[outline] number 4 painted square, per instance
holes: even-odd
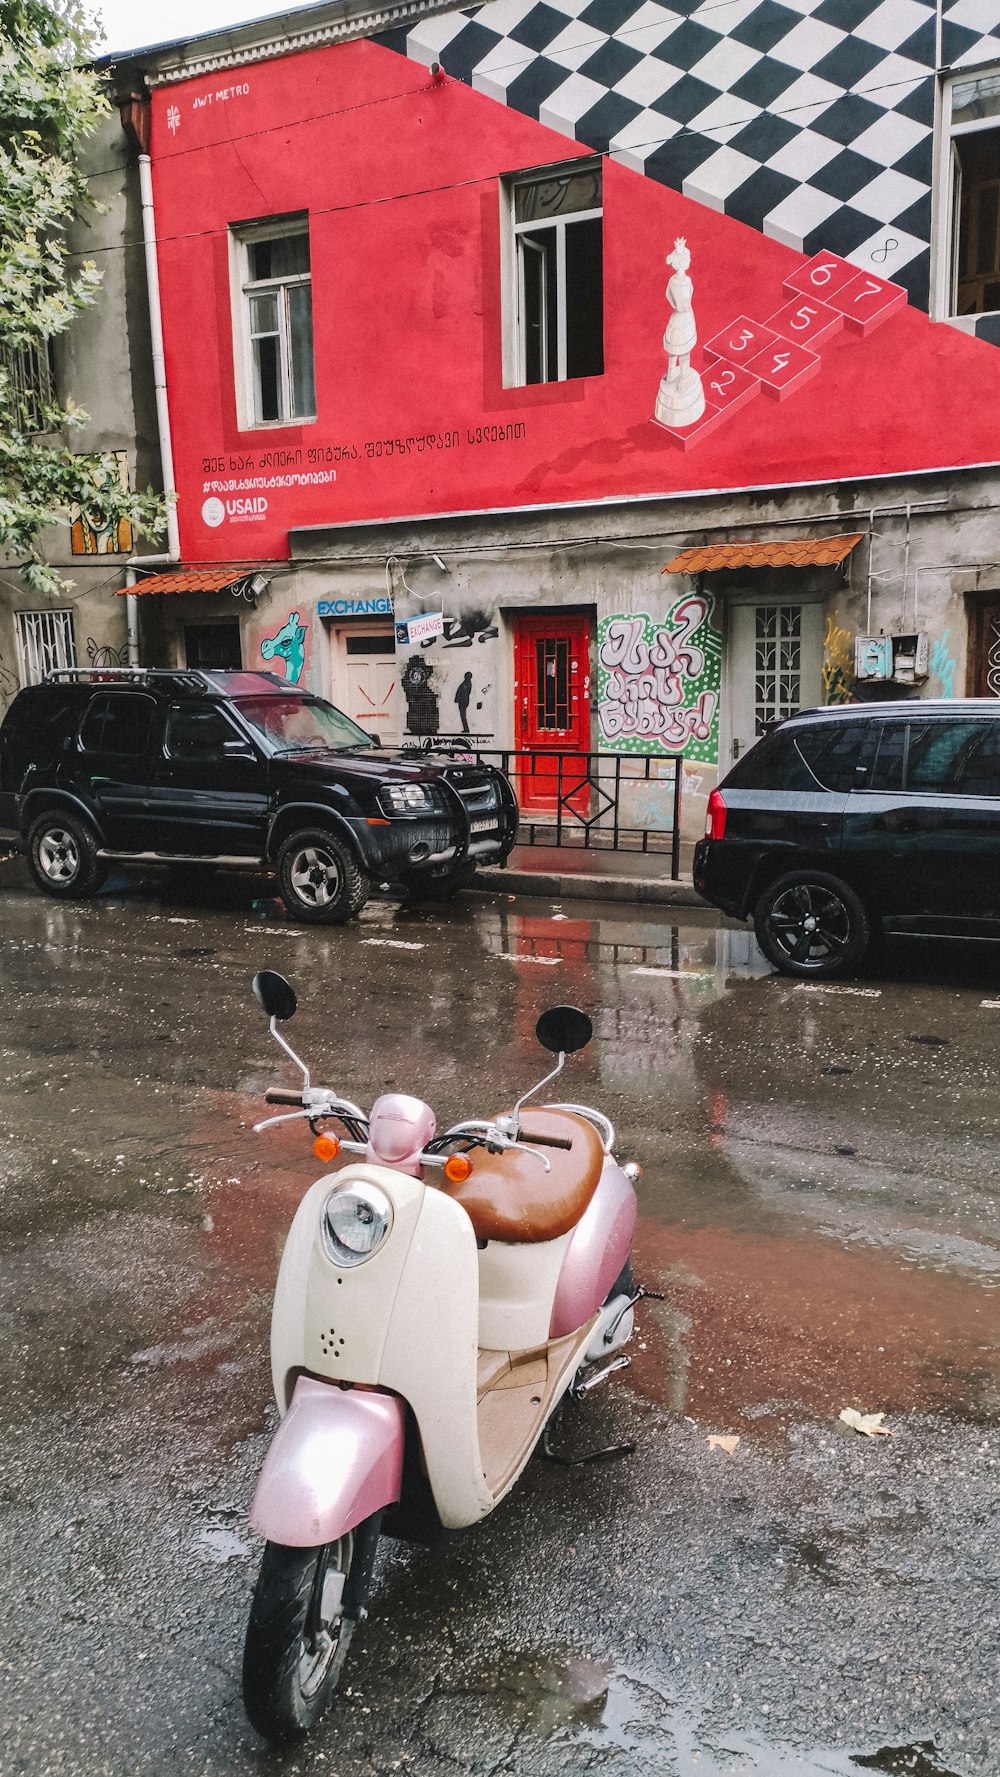
[[[903,287],[863,272],[856,275],[853,280],[827,299],[831,307],[840,311],[849,330],[864,336],[872,331],[907,302],[907,293]]]
[[[765,393],[773,399],[780,401],[800,388],[819,370],[821,361],[818,355],[788,340],[779,338],[753,359],[747,367],[749,373],[759,377]]]

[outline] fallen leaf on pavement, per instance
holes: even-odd
[[[844,1408],[839,1415],[840,1420],[866,1437],[891,1436],[890,1430],[881,1424],[883,1413],[862,1415],[859,1411],[853,1408]]]
[[[718,1448],[724,1450],[727,1454],[732,1455],[740,1443],[739,1435],[713,1435],[708,1436],[707,1441],[709,1448]]]

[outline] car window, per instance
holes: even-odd
[[[812,722],[778,728],[755,743],[727,776],[725,783],[733,788],[808,792],[820,789],[843,792],[854,787],[866,725],[862,719],[852,719],[848,721]]]
[[[832,722],[810,722],[793,731],[796,748],[819,784],[829,791],[846,792],[854,788],[858,780],[857,772],[867,725],[863,719],[853,718]]]
[[[80,743],[86,751],[135,756],[145,753],[156,705],[150,697],[128,693],[118,693],[94,699],[85,715],[80,734]]]
[[[869,780],[869,788],[882,791],[902,790],[903,784],[903,769],[907,746],[908,724],[901,720],[880,723],[877,728],[877,748]]]
[[[171,758],[198,760],[222,760],[224,743],[241,738],[222,711],[212,706],[190,706],[169,710],[165,738],[165,750]]]
[[[763,736],[748,750],[727,775],[724,781],[727,787],[752,790],[815,790],[816,783],[795,745],[792,733],[782,727]]]
[[[334,706],[319,698],[271,695],[257,698],[240,698],[236,704],[243,718],[278,752],[313,751],[337,751],[356,748],[372,748],[372,739],[360,727]]]
[[[997,776],[997,749],[995,737],[1000,725],[991,721],[963,719],[909,724],[910,732],[905,788],[912,792],[989,795],[1000,793],[1000,781]],[[972,789],[974,782],[982,787]]]

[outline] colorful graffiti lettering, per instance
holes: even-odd
[[[260,654],[263,661],[274,662],[279,660],[283,662],[285,678],[291,684],[298,685],[304,668],[306,639],[308,626],[301,623],[298,610],[290,613],[285,623],[273,636],[263,638],[260,643]]]
[[[951,653],[949,647],[950,630],[945,630],[941,636],[934,641],[931,651],[929,665],[931,675],[937,677],[940,689],[939,694],[943,699],[952,700],[956,697],[955,686],[957,660]]]
[[[852,656],[850,631],[838,624],[834,616],[827,617],[822,670],[823,701],[828,705],[844,704],[853,701],[854,662]]]
[[[598,714],[602,738],[617,751],[649,751],[652,744],[666,751],[681,751],[702,762],[715,763],[718,751],[718,714],[721,671],[721,637],[712,623],[713,599],[687,596],[676,603],[662,620],[644,614],[618,615],[600,620],[598,639]]]

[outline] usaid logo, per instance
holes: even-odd
[[[214,529],[227,519],[238,522],[259,521],[266,517],[268,510],[268,501],[262,496],[229,499],[224,503],[214,496],[205,500],[201,509],[202,518],[205,524]]]

